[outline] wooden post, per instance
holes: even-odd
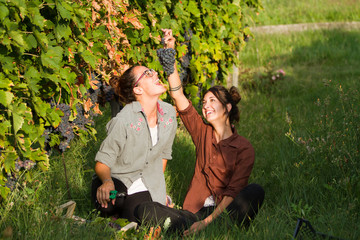
[[[66,218],[72,218],[73,216],[74,211],[76,206],[76,202],[71,200],[71,201],[68,202],[59,206],[56,211],[56,214],[59,215],[63,212],[64,209],[67,209],[67,211],[65,215]]]
[[[227,85],[226,83],[227,88],[230,88],[232,86],[238,87],[238,80],[239,74],[239,70],[237,66],[233,65],[232,70],[233,71],[230,71],[227,77]]]

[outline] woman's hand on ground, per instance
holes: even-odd
[[[172,30],[170,29],[162,29],[162,30],[164,34],[165,49],[166,48],[175,48],[175,39],[172,34]]]
[[[97,200],[99,203],[103,208],[107,208],[108,204],[109,201],[110,203],[110,191],[115,190],[114,182],[111,180],[112,181],[107,181],[102,184],[97,190]],[[112,202],[113,206],[115,204],[115,200],[117,199],[113,199]]]
[[[197,232],[200,231],[205,228],[208,224],[206,221],[202,220],[202,221],[195,222],[195,223],[191,225],[191,227],[187,230],[185,230],[183,234],[184,236],[188,236]]]

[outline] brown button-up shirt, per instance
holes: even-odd
[[[191,136],[196,148],[196,164],[193,178],[190,185],[182,208],[194,213],[200,210],[203,206],[206,198],[213,195],[217,204],[222,200],[224,196],[229,196],[235,198],[238,193],[248,184],[248,179],[253,167],[255,155],[253,147],[247,139],[237,134],[236,130],[233,128],[233,134],[228,138],[217,143],[212,126],[204,122],[194,107],[190,104],[188,108],[179,112],[180,117]]]

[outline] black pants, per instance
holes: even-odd
[[[170,208],[155,202],[144,202],[139,205],[137,209],[137,215],[140,221],[145,224],[155,225],[158,224],[163,225],[167,218],[170,218],[170,225],[168,230],[173,232],[176,231],[182,231],[188,228],[195,222],[203,219],[212,213],[215,207],[204,207],[195,214],[185,210],[181,210]],[[255,217],[263,202],[265,195],[263,188],[257,184],[250,184],[241,191],[226,209],[230,216],[234,221],[247,227],[248,227],[250,223]]]
[[[95,177],[92,182],[91,197],[92,202],[96,209],[100,211],[102,217],[116,216],[116,217],[128,219],[129,221],[138,222],[138,218],[136,215],[138,204],[146,202],[151,202],[152,200],[150,193],[147,191],[136,193],[131,195],[127,195],[124,197],[117,197],[114,206],[110,200],[107,208],[103,208],[97,201],[96,196],[97,188],[102,185],[102,181],[97,177]],[[119,192],[128,192],[126,187],[119,179],[112,178],[115,186],[115,190]]]

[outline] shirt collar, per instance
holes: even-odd
[[[158,100],[157,105],[157,109],[159,114],[162,116],[166,113],[167,113],[166,107],[164,110],[164,108],[163,101]],[[136,112],[144,112],[142,107],[140,103],[141,102],[135,101],[131,103],[132,105],[133,111]]]
[[[219,144],[223,145],[227,145],[235,148],[239,148],[241,146],[240,141],[237,141],[237,139],[239,136],[235,128],[233,126],[232,128],[233,134],[229,137],[226,139],[220,141]],[[213,130],[213,142],[216,143],[215,135]]]

